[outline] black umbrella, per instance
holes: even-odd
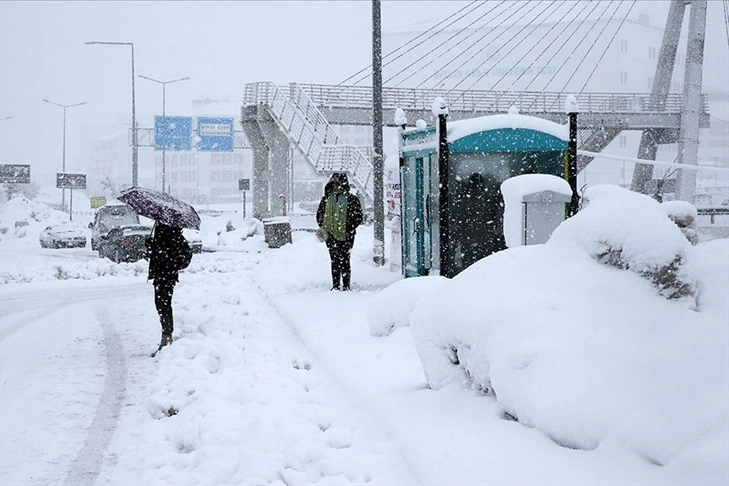
[[[200,225],[200,217],[192,206],[166,193],[142,187],[133,187],[123,191],[117,199],[125,203],[134,209],[140,215],[160,222],[172,227],[181,228],[188,228],[199,229]]]

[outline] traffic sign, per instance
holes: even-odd
[[[90,201],[91,209],[95,209],[104,206],[106,203],[106,197],[104,196],[97,196],[95,197],[90,197]]]
[[[182,151],[187,151],[191,150],[192,129],[192,117],[166,116],[155,116],[155,128],[154,132],[155,138],[155,150]]]
[[[234,119],[225,117],[197,117],[197,134],[198,138],[197,145],[197,150],[205,152],[233,152],[234,146],[234,139],[233,135],[234,129]]]
[[[57,188],[68,189],[86,189],[86,174],[58,173],[57,174]]]
[[[30,165],[6,164],[0,164],[0,183],[30,183]]]
[[[250,179],[245,178],[247,179],[239,179],[239,190],[244,191],[250,190]]]

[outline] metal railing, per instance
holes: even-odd
[[[511,106],[515,106],[522,112],[547,112],[564,113],[566,97],[570,94],[576,95],[581,113],[616,112],[620,113],[657,112],[681,112],[683,99],[682,94],[669,94],[664,104],[652,103],[650,93],[604,93],[524,92],[477,90],[465,90],[394,88],[383,87],[383,109],[429,110],[435,97],[442,97],[450,110],[474,112],[507,112]],[[372,94],[370,86],[341,86],[310,84],[298,85],[307,93],[317,106],[351,108],[372,108]],[[706,95],[702,95],[702,111],[706,111],[708,106]]]
[[[374,188],[372,177],[373,167],[372,158],[361,151],[358,146],[346,144],[325,118],[314,101],[302,87],[296,83],[291,83],[286,90],[270,82],[246,84],[243,100],[244,106],[265,105],[271,115],[290,141],[300,149],[305,158],[318,174],[323,175],[341,171],[349,173],[354,185],[370,204],[373,200]]]

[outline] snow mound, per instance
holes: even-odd
[[[436,390],[452,384],[494,396],[504,411],[524,425],[538,429],[559,445],[579,449],[624,447],[653,464],[678,467],[700,458],[703,469],[729,479],[726,457],[717,454],[703,455],[702,451],[728,450],[729,402],[729,305],[725,302],[729,284],[729,241],[702,243],[692,247],[658,202],[619,189],[594,187],[589,193],[590,203],[581,213],[562,224],[547,244],[521,247],[499,252],[479,261],[426,298],[418,300],[410,316],[411,330],[429,387]],[[631,270],[646,271],[673,263],[679,255],[682,272],[696,276],[697,312],[677,301],[665,299],[639,271],[620,271],[599,261],[606,249],[618,249]]]
[[[398,327],[409,326],[410,315],[417,302],[421,299],[426,298],[432,293],[437,291],[448,279],[438,276],[429,276],[399,280],[379,293],[369,302],[367,310],[370,334],[374,336],[388,336]]]
[[[694,306],[693,297],[695,286],[694,278],[686,273],[682,266],[689,243],[676,224],[671,221],[662,205],[649,197],[615,186],[601,185],[588,188],[584,197],[589,203],[578,214],[564,222],[555,230],[547,244],[566,247],[571,246],[577,251],[584,252],[603,264],[634,272],[651,281],[663,296],[672,299],[682,299],[689,306]]]

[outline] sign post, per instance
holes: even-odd
[[[30,165],[8,164],[0,164],[0,183],[30,183]]]
[[[70,205],[69,212],[70,220],[73,221],[73,189],[86,189],[86,174],[57,173],[57,188],[66,189],[66,188],[70,189]]]
[[[246,217],[246,191],[250,190],[250,179],[239,179],[239,188],[243,193],[243,214],[244,220]]]

